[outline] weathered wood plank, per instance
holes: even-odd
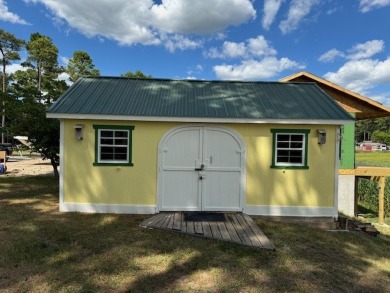
[[[198,221],[194,222],[195,235],[196,234],[201,234],[202,236],[203,232],[202,223],[199,221]]]
[[[187,224],[187,233],[191,234],[195,234],[194,227],[194,222],[192,221],[188,221],[186,222]]]
[[[212,238],[213,234],[212,236],[210,225],[209,222],[203,222],[202,220],[203,235],[206,237]]]
[[[275,248],[274,246],[268,238],[253,220],[252,218],[245,214],[242,215],[242,216],[255,234],[261,243],[263,247],[270,249],[274,249]]]
[[[219,229],[222,239],[225,240],[230,241],[231,239],[230,235],[229,234],[225,224],[227,222],[218,222],[217,225]]]
[[[174,214],[174,218],[173,229],[176,230],[181,230],[181,213],[179,212],[175,212]]]
[[[241,227],[241,225],[238,220],[236,216],[236,214],[231,214],[230,217],[232,220],[233,227],[234,227],[236,231],[239,236],[242,243],[248,245],[252,245],[252,243],[251,241],[244,231],[243,227]]]
[[[233,221],[227,216],[229,215],[225,215],[225,216],[227,220],[225,224],[225,225],[232,240],[233,241],[238,243],[242,243],[242,242],[236,230],[231,221]]]
[[[218,239],[222,239],[222,237],[218,227],[217,223],[213,221],[211,221],[209,222],[212,234],[212,237]]]
[[[169,221],[170,213],[164,213],[164,218],[156,224],[156,227],[159,228],[166,229],[167,226]]]
[[[171,230],[173,229],[174,217],[174,213],[170,213],[170,218],[168,224],[166,228]]]
[[[252,243],[252,245],[257,246],[262,246],[262,244],[245,220],[242,215],[243,214],[236,214],[236,217],[237,219],[241,225],[245,233]]]
[[[182,213],[180,213],[181,230],[181,232],[186,233],[187,233],[187,222],[185,220],[184,214]]]
[[[150,224],[148,225],[154,226],[164,218],[164,214],[156,214],[158,215],[154,215],[150,220]]]
[[[154,215],[150,218],[147,219],[143,221],[140,225],[144,227],[144,226],[151,227],[155,227],[155,226],[160,220],[164,218],[164,214],[163,213],[159,213],[159,214]]]

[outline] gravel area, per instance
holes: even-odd
[[[43,175],[54,176],[53,169],[51,165],[49,160],[42,160],[39,155],[30,155],[28,156],[22,156],[24,157],[17,156],[13,156],[9,157],[9,159],[6,163],[7,170],[6,174],[0,175],[0,179],[2,175],[3,176],[15,177],[16,176],[24,176]]]

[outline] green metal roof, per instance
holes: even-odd
[[[286,119],[319,120],[351,120],[350,116],[330,97],[314,83],[256,82],[228,81],[179,80],[157,79],[141,79],[110,77],[83,77],[70,87],[48,111],[48,117],[61,118],[80,115],[99,115],[145,117],[172,117],[249,119]]]

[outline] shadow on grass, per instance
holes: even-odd
[[[299,291],[341,291],[386,292],[390,285],[390,254],[387,241],[352,232],[329,232],[294,224],[276,223],[264,220],[257,220],[258,224],[279,250],[275,252],[255,249],[234,244],[163,231],[140,228],[138,224],[148,216],[68,213],[58,213],[58,184],[55,178],[47,177],[30,178],[8,178],[0,183],[0,236],[2,243],[0,254],[0,290],[18,292],[26,291],[39,292],[161,292],[184,291],[233,292],[242,291],[290,292]]]

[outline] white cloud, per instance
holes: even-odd
[[[7,65],[6,68],[6,73],[8,74],[12,74],[19,70],[24,71],[28,70],[27,69],[27,67],[23,67],[22,65],[17,63],[12,63],[14,64]]]
[[[199,64],[195,66],[196,70],[199,70],[197,71],[202,72],[204,69],[202,65]]]
[[[384,94],[376,95],[370,95],[370,99],[372,99],[379,102],[388,107],[390,107],[390,93],[382,93]]]
[[[220,31],[231,25],[237,25],[250,19],[255,17],[256,13],[250,0],[216,0],[212,1],[202,0],[193,1],[175,0],[162,0],[162,4],[155,4],[151,5],[150,14],[155,25],[163,31],[171,33],[200,34],[208,34]]]
[[[330,62],[334,61],[337,57],[345,57],[345,54],[342,52],[336,49],[331,49],[319,57],[319,61],[324,62]]]
[[[222,65],[214,66],[214,71],[219,79],[234,80],[246,80],[263,79],[272,77],[285,70],[290,69],[302,69],[305,67],[303,65],[289,59],[285,58],[278,59],[275,57],[267,57],[259,61],[251,59],[242,61],[240,65]]]
[[[381,8],[390,5],[390,0],[360,0],[360,11],[363,13],[365,13],[377,8]]]
[[[283,1],[284,0],[264,0],[262,27],[267,30],[268,30],[273,22],[277,13],[278,12]]]
[[[16,24],[21,24],[28,25],[28,23],[17,15],[13,13],[8,11],[8,8],[6,3],[4,0],[0,0],[0,20],[13,23]]]
[[[177,0],[162,0],[160,5],[151,0],[118,0],[114,1],[110,0],[24,0],[25,2],[42,3],[51,11],[55,19],[65,20],[69,26],[90,37],[101,37],[114,40],[123,45],[143,44],[148,45],[156,45],[167,42],[166,46],[169,50],[184,49],[197,47],[199,43],[183,37],[178,45],[174,44],[177,40],[177,35],[188,34],[200,35],[218,33],[230,26],[238,25],[255,18],[256,14],[251,0],[216,0],[212,1],[202,0],[193,1]]]
[[[328,51],[319,57],[319,61],[324,62],[330,62],[334,61],[338,57],[345,58],[351,60],[357,60],[366,59],[371,57],[383,51],[385,46],[383,40],[373,40],[357,44],[345,52],[340,51],[334,48]]]
[[[162,41],[163,40],[164,45],[167,49],[168,51],[172,53],[176,51],[176,50],[180,50],[195,49],[201,46],[202,42],[198,41],[192,40],[181,35],[175,35],[161,37]]]
[[[68,73],[64,72],[58,75],[58,80],[60,80],[61,82],[61,80],[65,81],[68,86],[70,86],[74,83],[70,80],[70,77]]]
[[[248,39],[248,51],[252,54],[250,55],[259,56],[265,56],[276,55],[277,51],[272,47],[264,37],[260,35],[256,38],[252,38]]]
[[[190,76],[192,80],[194,77],[195,79],[194,74],[198,74],[204,71],[203,65],[199,64],[195,66],[190,66],[192,67],[188,68],[187,73],[187,77],[188,75],[187,80]]]
[[[60,64],[66,66],[67,66],[69,62],[69,58],[64,56],[60,56],[59,58],[60,60]]]
[[[358,44],[351,48],[349,51],[350,54],[346,57],[349,59],[356,60],[360,59],[369,58],[378,53],[384,50],[384,41],[382,40],[371,40],[373,41],[368,41],[365,43]]]
[[[290,32],[294,30],[298,27],[300,22],[304,19],[306,15],[308,15],[314,6],[320,3],[320,0],[292,0],[290,4],[289,10],[288,12],[287,19],[283,20],[280,24],[279,27],[283,34],[289,33]]]
[[[225,41],[223,45],[223,50],[222,55],[231,58],[241,57],[245,56],[246,52],[246,47],[244,43],[243,42],[239,43]]]
[[[337,84],[339,84],[353,91],[357,92],[361,94],[365,94],[368,90],[380,85],[390,85],[390,57],[382,61],[378,60],[362,59],[364,60],[353,60],[349,61],[342,66],[337,72],[330,72],[326,73],[324,77],[329,80]]]
[[[247,59],[255,57],[266,56],[272,56],[277,54],[277,52],[268,42],[261,34],[255,38],[250,38],[243,42],[238,43],[234,42],[225,41],[223,44],[221,49],[215,48],[210,48],[208,51],[204,53],[205,57],[212,58],[245,58]]]

